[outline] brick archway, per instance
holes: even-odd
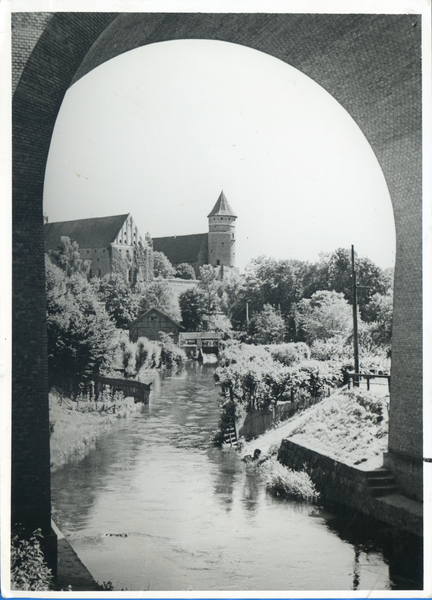
[[[181,14],[133,13],[16,13],[13,17],[13,408],[12,520],[49,529],[50,510],[49,449],[42,200],[45,168],[54,124],[65,93],[70,85],[102,63],[122,53],[147,44],[176,39],[211,39],[241,44],[273,56],[300,70],[326,89],[348,111],[364,133],[376,155],[386,179],[394,209],[397,245],[396,261],[389,462],[403,474],[401,481],[412,493],[421,494],[422,424],[422,243],[421,18],[411,15],[218,14],[188,13]]]

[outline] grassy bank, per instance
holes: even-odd
[[[49,398],[50,406],[50,432],[51,468],[55,469],[66,463],[72,456],[85,454],[91,444],[101,435],[106,432],[116,423],[119,418],[123,418],[140,408],[141,404],[135,404],[133,398],[120,399],[115,401],[115,414],[113,410],[113,403],[93,402],[76,402],[66,398],[61,399],[55,394],[51,393]]]
[[[350,390],[342,389],[320,403],[285,422],[280,426],[242,445],[242,455],[252,454],[257,447],[265,454],[275,454],[281,442],[285,438],[325,455],[350,465],[363,469],[373,469],[382,465],[383,452],[387,451],[388,437],[388,395],[379,392],[367,391],[362,389]]]

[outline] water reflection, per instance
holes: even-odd
[[[327,522],[328,529],[335,532],[343,540],[351,544],[354,549],[355,560],[353,584],[353,590],[358,588],[358,565],[362,560],[367,562],[367,557],[382,556],[389,568],[390,589],[397,590],[405,590],[409,589],[418,590],[423,588],[423,539],[399,530],[349,508],[332,506],[335,515]]]
[[[52,497],[59,525],[84,563],[98,581],[111,580],[127,590],[271,590],[404,589],[416,589],[415,567],[418,554],[407,560],[406,545],[396,543],[383,528],[378,537],[376,525],[369,530],[360,517],[324,509],[318,506],[274,497],[267,493],[258,470],[243,463],[234,450],[213,448],[210,441],[219,419],[218,391],[213,382],[213,367],[193,364],[176,376],[157,378],[152,387],[149,406],[139,413],[118,422],[111,432],[98,440],[93,450],[81,461],[73,461],[52,475]]]

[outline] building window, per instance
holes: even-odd
[[[217,262],[217,265],[220,265],[220,260],[215,261]]]
[[[88,253],[91,251],[87,250],[87,254]]]
[[[89,278],[91,279],[93,274],[92,271],[92,269],[90,269],[89,272]]]
[[[101,276],[101,269],[98,269],[98,275],[100,279]]]

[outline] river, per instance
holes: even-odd
[[[116,589],[162,591],[231,591],[362,590],[419,589],[422,581],[418,566],[421,554],[420,544],[412,539],[394,544],[399,539],[390,528],[372,523],[361,516],[334,514],[314,505],[275,498],[267,492],[257,469],[242,462],[235,450],[211,447],[210,440],[219,420],[218,390],[213,381],[214,366],[192,363],[175,376],[160,376],[153,385],[149,406],[118,422],[111,432],[98,440],[84,458],[72,459],[52,475],[52,499],[57,524],[97,581],[112,581]]]

